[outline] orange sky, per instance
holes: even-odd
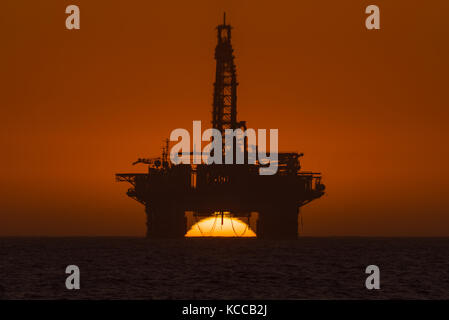
[[[5,0],[0,11],[0,95],[1,99],[0,156],[0,235],[145,235],[143,206],[125,196],[128,185],[114,182],[114,173],[146,169],[130,166],[137,157],[159,156],[163,139],[175,128],[191,128],[192,119],[210,123],[214,70],[215,26],[221,22],[223,10],[232,26],[238,77],[238,117],[253,128],[278,128],[280,150],[305,152],[302,163],[304,170],[322,171],[328,194],[303,209],[305,235],[449,236],[449,110],[449,4],[448,0],[416,1],[405,0],[341,1],[248,1],[244,0],[222,1],[99,1],[49,1]],[[381,8],[381,31],[367,31],[364,25],[365,6],[376,3]],[[65,30],[65,6],[76,3],[81,8],[81,31]]]

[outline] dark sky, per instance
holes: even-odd
[[[193,119],[210,123],[214,69],[215,26],[221,22],[224,10],[232,26],[239,84],[238,99],[239,120],[246,120],[250,128],[278,128],[280,150],[305,152],[302,163],[304,170],[322,171],[328,194],[303,209],[306,235],[449,236],[449,97],[449,4],[448,0],[414,1],[407,0],[341,1],[262,1],[196,1],[103,1],[41,1],[5,0],[0,11],[0,66],[1,128],[0,235],[144,235],[144,207],[125,196],[128,185],[114,182],[114,173],[146,169],[130,166],[136,158],[158,156],[164,139],[176,128],[191,129]],[[365,7],[376,3],[381,9],[381,31],[367,31],[364,23]],[[81,30],[65,30],[65,6],[76,3],[81,8]]]

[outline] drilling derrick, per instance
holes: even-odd
[[[231,25],[226,24],[226,13],[224,13],[223,24],[217,26],[217,45],[215,49],[216,71],[216,75],[214,85],[213,106],[212,115],[212,127],[220,131],[222,138],[222,148],[223,162],[226,151],[233,152],[235,159],[236,149],[236,141],[234,138],[233,150],[226,150],[225,143],[225,129],[233,129],[231,130],[239,129],[246,130],[246,126],[245,121],[237,122],[237,89],[238,83],[236,77],[236,67],[234,61],[234,51],[231,42]],[[245,137],[244,142],[245,157],[247,153],[247,140]]]
[[[216,71],[213,93],[212,127],[222,133],[222,164],[173,164],[168,160],[169,146],[167,139],[161,158],[140,158],[133,164],[144,164],[148,166],[148,173],[126,173],[116,174],[117,181],[129,182],[132,186],[126,194],[144,205],[147,218],[147,236],[154,238],[182,238],[192,225],[185,212],[193,213],[193,217],[202,219],[218,212],[222,214],[226,213],[245,222],[255,231],[258,238],[273,239],[295,239],[298,235],[298,222],[299,208],[324,195],[324,186],[321,182],[321,174],[301,170],[299,159],[304,154],[293,152],[278,153],[277,173],[273,175],[259,175],[260,163],[232,164],[225,164],[224,159],[226,152],[233,152],[234,160],[237,144],[234,136],[233,150],[226,150],[225,135],[227,129],[239,129],[246,130],[246,121],[237,121],[237,90],[236,67],[234,61],[234,53],[231,42],[231,26],[226,23],[226,14],[222,24],[217,26],[217,45],[215,49]],[[245,136],[243,147],[246,160],[248,154],[248,143]]]
[[[241,128],[245,123],[237,123],[237,91],[236,68],[234,61],[233,49],[231,43],[231,26],[226,24],[226,16],[224,13],[224,20],[222,25],[217,26],[217,45],[215,49],[216,71],[216,77],[214,85],[214,90],[212,120],[212,127],[219,130],[224,137],[225,129],[232,129]]]

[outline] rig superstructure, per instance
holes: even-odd
[[[258,238],[285,239],[293,239],[298,237],[298,223],[299,211],[301,207],[324,194],[324,186],[321,182],[321,175],[317,173],[302,171],[299,160],[303,153],[278,153],[278,172],[274,175],[259,175],[260,164],[172,164],[169,160],[169,145],[167,141],[160,158],[138,159],[134,164],[143,163],[148,165],[148,173],[124,173],[116,174],[117,181],[130,182],[132,186],[126,194],[144,205],[147,218],[147,237],[158,238],[183,238],[189,228],[185,212],[192,212],[195,217],[205,218],[217,212],[226,212],[241,220],[249,219],[252,213],[257,212],[257,220],[253,226]],[[246,121],[237,121],[237,88],[236,69],[231,41],[231,27],[224,16],[223,24],[217,26],[217,45],[215,50],[216,76],[214,87],[212,121],[212,127],[219,130],[224,138],[226,129],[239,129],[246,130]],[[247,141],[245,140],[245,159],[247,156]]]

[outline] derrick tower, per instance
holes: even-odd
[[[214,87],[212,121],[212,127],[219,130],[224,138],[225,129],[230,129],[245,128],[245,121],[237,122],[237,88],[238,84],[236,76],[236,69],[231,41],[231,25],[226,24],[226,12],[224,14],[223,24],[217,26],[217,45],[215,49],[216,71],[216,77]]]

